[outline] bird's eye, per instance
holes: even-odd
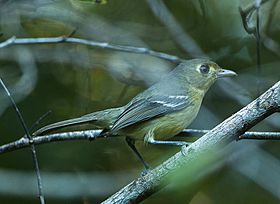
[[[204,64],[202,65],[201,65],[199,69],[202,74],[206,74],[209,73],[210,68],[209,65],[205,64]]]

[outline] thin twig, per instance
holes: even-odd
[[[260,65],[260,44],[261,40],[260,31],[260,0],[256,0],[256,34],[257,50],[257,59],[258,69],[261,67],[259,67]],[[260,71],[259,69],[258,71]],[[258,94],[259,96],[259,93]]]
[[[280,132],[254,132],[254,134],[244,134],[239,136],[238,140],[246,139],[257,140],[280,140]]]
[[[256,38],[256,26],[249,25],[254,11],[261,5],[269,1],[270,0],[259,0],[259,2],[258,4],[254,3],[247,6],[247,8],[245,8],[239,7],[239,11],[242,19],[243,26],[247,33],[250,34],[254,34]]]
[[[67,37],[57,37],[35,38],[17,38],[13,36],[0,44],[0,48],[2,48],[13,45],[37,44],[41,44],[60,43],[74,43],[81,44],[104,49],[108,49],[120,51],[125,52],[131,52],[141,54],[145,54],[149,55],[163,59],[176,63],[178,63],[182,61],[182,59],[176,56],[171,55],[161,52],[154,51],[147,48],[130,46],[118,45],[110,44],[106,42],[100,42],[83,39],[79,38]]]
[[[280,132],[254,132],[248,131],[250,132],[245,132],[245,133],[239,136],[238,140],[245,139],[249,139],[266,140],[280,140]],[[204,130],[190,129],[186,129],[181,132],[179,137],[184,136],[194,136],[203,135],[207,133],[212,130]]]
[[[81,140],[92,140],[98,137],[100,133],[103,130],[88,130],[86,131],[79,131],[60,133],[47,135],[45,136],[39,136],[33,137],[33,144],[36,145],[48,143],[53,142],[62,141]],[[28,139],[24,137],[20,139],[10,143],[0,146],[0,154],[1,154],[19,149],[21,149],[29,146],[29,141]]]
[[[261,44],[260,27],[260,5],[261,1],[260,0],[256,0],[256,34],[256,43],[257,61],[257,65],[256,82],[257,92],[257,96],[259,96],[261,91],[261,79],[260,81],[261,73]]]
[[[34,145],[38,145],[48,143],[61,141],[82,140],[93,140],[97,138],[102,130],[86,130],[82,131],[76,131],[59,133],[51,134],[43,136],[39,136],[33,137],[33,143]],[[239,140],[243,139],[274,140],[280,140],[280,133],[278,132],[245,132],[243,135],[238,138]],[[12,151],[18,150],[29,146],[29,140],[25,138],[20,139],[4,145],[0,146],[0,154],[6,153]],[[205,134],[209,132],[211,130],[184,129],[180,134],[179,137],[186,136],[196,136]]]
[[[0,79],[0,83],[1,85],[4,89],[14,108],[18,117],[23,128],[28,141],[28,145],[30,145],[32,154],[32,158],[35,166],[36,175],[37,177],[38,191],[40,202],[41,204],[45,204],[45,199],[43,194],[42,185],[42,181],[41,177],[40,172],[35,146],[33,143],[33,139],[31,136],[25,123],[23,117],[14,100],[6,86],[1,78]]]

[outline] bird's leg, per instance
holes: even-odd
[[[165,145],[172,145],[177,146],[190,145],[191,143],[192,142],[178,141],[169,141],[153,140],[148,140],[148,142],[147,140],[148,144]]]
[[[149,144],[162,145],[170,145],[177,146],[190,145],[191,143],[192,142],[178,141],[171,141],[155,140],[154,137],[154,131],[153,129],[149,131],[145,136],[144,141]]]
[[[135,146],[135,140],[132,139],[128,137],[126,137],[126,141],[129,146],[133,151],[135,153],[137,157],[141,162],[144,166],[146,171],[148,171],[150,168],[150,166],[146,163],[141,155]]]

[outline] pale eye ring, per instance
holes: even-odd
[[[202,64],[199,69],[202,74],[208,74],[210,70],[210,69],[209,65],[205,64]]]

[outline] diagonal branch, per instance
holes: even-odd
[[[174,173],[174,171],[182,167],[189,168],[188,164],[190,164],[196,160],[202,155],[210,152],[218,146],[228,144],[237,139],[239,135],[240,135],[273,113],[280,111],[280,81],[258,98],[242,109],[227,119],[188,147],[183,146],[181,151],[177,153],[162,164],[144,176],[135,180],[113,195],[103,202],[103,204],[112,203],[133,203],[142,201],[168,184],[167,177]]]

